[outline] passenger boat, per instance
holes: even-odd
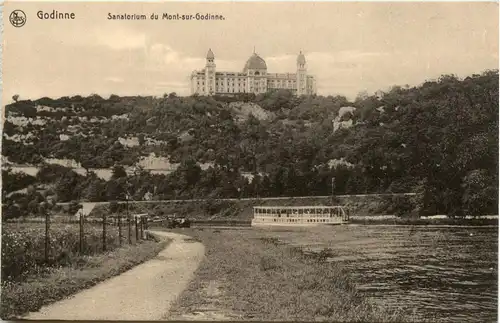
[[[289,207],[267,206],[256,206],[254,209],[254,216],[251,225],[256,226],[306,226],[329,225],[346,224],[349,220],[349,213],[348,209],[342,206],[294,206]]]

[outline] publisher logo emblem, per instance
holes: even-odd
[[[26,21],[26,17],[25,13],[21,10],[15,10],[10,14],[9,19],[9,20],[14,27],[21,27],[25,25]]]

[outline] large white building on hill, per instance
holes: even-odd
[[[305,56],[300,52],[297,58],[297,68],[295,73],[268,73],[266,63],[255,51],[247,61],[242,72],[228,72],[216,71],[215,57],[210,48],[207,54],[205,68],[199,71],[193,71],[191,75],[191,93],[202,95],[231,95],[243,93],[252,93],[256,94],[276,90],[285,89],[290,90],[297,95],[311,95],[316,93],[316,87],[315,78],[307,73],[307,68]]]

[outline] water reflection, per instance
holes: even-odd
[[[290,244],[299,245],[315,250],[327,247],[332,249],[332,256],[327,260],[340,262],[350,270],[361,291],[374,301],[390,307],[401,307],[409,312],[414,312],[418,318],[443,322],[497,322],[497,274],[498,228],[486,227],[432,227],[420,226],[416,227],[398,226],[339,226],[337,227],[323,227],[311,229],[299,228],[292,230],[275,230],[271,234]]]

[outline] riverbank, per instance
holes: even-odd
[[[349,220],[349,224],[362,225],[404,225],[427,226],[434,226],[432,225],[441,226],[498,226],[498,219],[490,218],[464,219],[440,218],[422,218],[418,219],[410,218],[384,217],[374,216],[372,217],[361,217],[359,218],[353,217]],[[195,220],[191,223],[193,227],[216,227],[220,226],[227,227],[251,227],[251,221],[243,220]]]
[[[379,218],[376,216],[371,217],[357,218],[354,217],[349,220],[349,224],[368,225],[415,225],[426,226],[430,225],[447,226],[498,226],[498,219],[488,218],[466,219],[454,218],[383,218]]]
[[[373,194],[369,195],[354,195],[336,196],[332,202],[332,197],[327,196],[293,197],[256,198],[238,199],[213,199],[158,201],[152,201],[129,203],[128,207],[130,213],[148,213],[154,216],[177,215],[189,218],[193,221],[207,222],[216,221],[238,222],[245,221],[250,222],[253,217],[253,208],[256,206],[306,206],[338,204],[350,208],[353,214],[364,215],[374,215],[387,214],[388,202],[389,196],[381,194]],[[96,203],[95,207],[89,215],[93,217],[99,217],[109,212],[109,205],[102,203]]]
[[[312,321],[320,320],[325,321],[405,322],[412,321],[412,317],[376,306],[370,303],[357,292],[354,283],[339,264],[325,262],[323,257],[309,257],[296,248],[280,244],[263,231],[257,230],[222,230],[206,228],[179,229],[179,231],[204,244],[206,249],[206,256],[188,287],[173,306],[167,319],[172,320],[257,320],[262,321],[279,320]]]
[[[154,257],[169,244],[169,240],[154,239],[143,241],[135,245],[127,245],[109,252],[93,256],[83,257],[81,261],[72,266],[55,268],[47,272],[32,275],[22,282],[15,283],[2,282],[1,297],[1,318],[5,320],[13,319],[29,312],[37,311],[43,306],[63,299],[82,290],[92,287],[100,282],[122,273]]]

